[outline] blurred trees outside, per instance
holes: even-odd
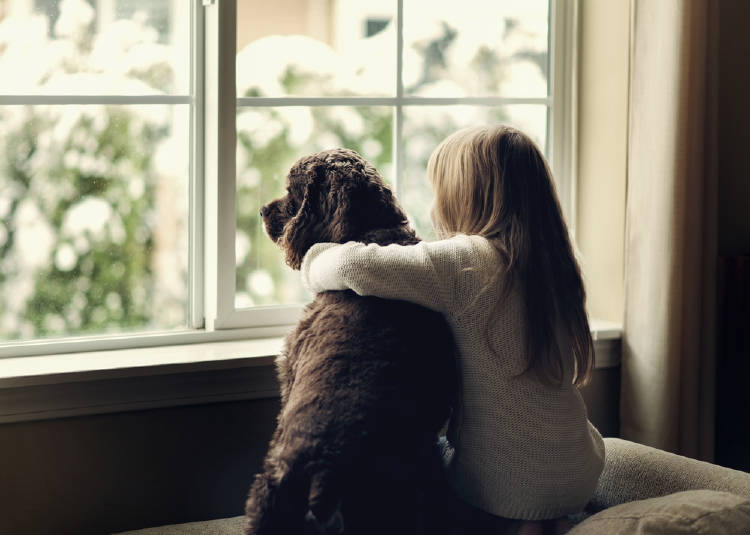
[[[0,108],[0,341],[148,329],[167,329],[186,324],[187,302],[187,238],[186,234],[188,162],[172,162],[176,154],[184,155],[188,148],[188,106],[146,105],[7,105]],[[97,32],[93,6],[83,0],[62,0],[53,26],[44,12],[24,17],[8,17],[0,22],[0,93],[77,94],[168,94],[174,83],[174,65],[168,45],[158,43],[158,34],[142,14],[129,19],[117,19]]]

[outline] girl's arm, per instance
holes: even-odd
[[[371,295],[384,298],[406,300],[443,313],[455,304],[456,283],[463,268],[475,266],[477,258],[477,240],[487,241],[477,237],[457,236],[450,239],[433,242],[422,242],[411,246],[365,244],[354,242],[343,244],[322,243],[314,245],[304,257],[301,268],[303,282],[313,292],[350,289],[361,295]]]

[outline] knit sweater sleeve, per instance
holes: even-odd
[[[329,290],[339,290],[350,289],[360,295],[370,295],[384,298],[406,300],[440,312],[448,312],[456,305],[457,279],[463,268],[472,266],[475,255],[475,244],[466,236],[457,236],[449,239],[406,246],[392,244],[384,246],[354,242],[344,244],[320,243],[313,246],[304,257],[301,268],[303,283],[314,293]]]

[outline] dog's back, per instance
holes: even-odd
[[[269,510],[248,512],[253,533],[300,533],[304,525],[309,533],[435,533],[439,526],[429,526],[431,519],[437,521],[436,509],[427,505],[436,503],[445,489],[436,444],[436,435],[448,418],[455,386],[455,364],[451,332],[441,315],[408,302],[358,296],[350,291],[321,293],[308,307],[296,330],[288,337],[285,355],[280,359],[280,376],[290,381],[282,397],[283,405],[263,474],[256,479],[250,497],[266,496]]]
[[[320,293],[306,310],[295,331],[288,336],[284,353],[277,360],[282,402],[278,423],[261,473],[255,479],[247,502],[248,532],[256,535],[309,533],[392,534],[445,533],[438,502],[447,495],[436,435],[448,418],[456,384],[454,345],[449,327],[441,315],[407,302],[357,296],[352,291]],[[262,207],[261,213],[268,236],[282,248],[288,266],[300,270],[304,254],[320,241],[411,245],[419,241],[406,216],[375,167],[350,149],[332,149],[300,158],[288,171],[286,194]]]

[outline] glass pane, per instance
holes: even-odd
[[[403,108],[403,158],[404,164],[403,175],[398,184],[398,195],[401,202],[422,239],[431,240],[436,239],[429,216],[433,193],[426,177],[427,163],[430,155],[443,139],[458,129],[483,124],[507,124],[516,127],[531,137],[543,151],[546,145],[547,109],[546,105],[513,105],[498,107],[462,106],[409,106]]]
[[[453,0],[409,0],[404,2],[404,20],[403,81],[405,94],[426,97],[499,96],[506,97],[546,97],[548,72],[548,0],[463,0],[458,4]]]
[[[237,114],[237,195],[236,278],[237,292],[235,302],[236,307],[247,307],[256,305],[300,303],[308,300],[309,296],[300,283],[299,273],[286,266],[283,253],[267,236],[259,216],[260,207],[283,194],[288,170],[298,158],[317,151],[341,147],[353,149],[374,164],[386,181],[391,175],[393,110],[389,107],[337,107],[319,107],[239,108]]]
[[[396,72],[396,0],[354,0],[336,1],[280,0],[270,3],[265,0],[245,0],[237,3],[237,95],[241,97],[326,96],[395,96]]]
[[[0,94],[110,94],[117,95],[184,94],[189,93],[190,59],[190,2],[168,0],[5,0],[5,8],[0,10]]]
[[[171,329],[186,326],[187,315],[188,188],[189,106],[87,106],[0,106],[0,306],[0,340],[13,340],[139,330]]]

